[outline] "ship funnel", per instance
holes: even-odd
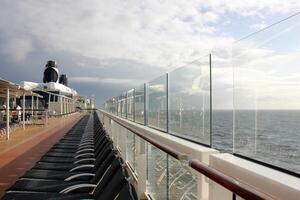
[[[56,82],[56,83],[58,82],[59,74],[59,73],[56,62],[52,60],[48,60],[50,61],[47,61],[44,72],[43,83]]]
[[[62,85],[68,86],[68,79],[66,74],[61,74],[60,78],[59,79],[59,83],[64,84]]]

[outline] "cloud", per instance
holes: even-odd
[[[262,0],[258,1],[248,0],[234,0],[236,1],[229,0],[225,0],[221,1],[217,0],[209,0],[211,1],[206,1],[205,5],[210,8],[212,8],[219,12],[233,12],[238,13],[244,16],[252,16],[254,15],[262,17],[267,14],[274,13],[283,13],[296,12],[299,10],[300,6],[300,2],[296,0],[288,0],[284,1],[278,0]]]
[[[262,11],[269,12],[287,12],[300,7],[300,3],[294,0],[284,1],[275,0],[271,1],[231,1],[227,0],[221,1],[212,0],[208,1],[182,1],[178,0],[172,1],[121,1],[115,0],[107,2],[92,0],[88,2],[77,0],[72,1],[68,0],[46,2],[33,0],[25,0],[23,1],[4,1],[0,4],[4,12],[0,12],[0,31],[10,33],[23,33],[36,39],[47,49],[54,51],[66,51],[101,60],[125,59],[132,60],[166,68],[174,68],[208,53],[216,44],[220,44],[228,39],[233,39],[229,36],[225,37],[217,34],[217,25],[227,12],[234,12],[243,15],[253,15]],[[14,13],[10,20],[6,20],[10,13]],[[20,58],[27,55],[20,54]],[[258,27],[255,23],[252,27]]]
[[[260,30],[267,27],[268,25],[266,23],[262,22],[263,23],[258,23],[250,25],[250,28],[254,30]]]
[[[266,37],[266,41],[262,41],[260,36],[249,38],[244,41],[240,41],[238,47],[235,52],[237,53],[234,58],[234,92],[236,109],[300,109],[300,105],[298,100],[300,97],[299,89],[300,91],[300,78],[298,69],[300,57],[300,51],[298,47],[295,48],[294,40],[288,40],[291,38],[297,37],[299,30],[299,26],[295,26],[288,34],[283,37],[281,35],[270,40]],[[268,33],[278,29],[283,30],[283,27],[276,27],[273,29],[267,30],[263,34],[269,35]],[[295,19],[295,21],[299,21],[299,17]],[[279,45],[284,42],[283,46]]]
[[[113,78],[106,78],[88,77],[71,77],[69,78],[70,82],[79,83],[86,83],[103,84],[108,84],[117,85],[121,85],[121,87],[128,86],[136,86],[145,82],[146,82],[145,80],[129,79],[125,79],[117,78],[119,79]]]
[[[1,53],[7,56],[11,57],[12,60],[16,62],[17,62],[21,61],[25,59],[29,53],[33,51],[33,47],[31,42],[27,39],[15,38],[10,38],[12,39],[8,39],[2,43]]]
[[[174,68],[181,65],[186,62],[196,59],[203,54],[207,54],[214,45],[222,42],[225,38],[214,35],[212,38],[209,34],[214,34],[216,30],[214,26],[220,19],[219,14],[214,10],[198,11],[207,2],[189,1],[166,1],[162,2],[154,1],[115,1],[104,2],[96,0],[91,0],[87,3],[82,1],[54,1],[48,2],[29,0],[22,1],[4,1],[1,6],[5,11],[0,16],[0,30],[4,32],[13,33],[24,33],[34,38],[44,45],[42,47],[55,51],[64,51],[76,53],[89,57],[101,60],[108,59],[127,59],[167,68]],[[14,13],[9,23],[5,19],[8,13]],[[192,20],[189,23],[181,19],[189,15]],[[198,51],[198,55],[193,53]]]

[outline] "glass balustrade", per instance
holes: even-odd
[[[121,96],[121,102],[120,100],[121,106],[121,117],[123,118],[127,118],[127,92],[124,92]]]
[[[149,103],[148,116],[148,125],[155,128],[165,131],[167,131],[167,75],[164,75],[157,78],[150,82],[149,81],[148,92],[148,99]]]
[[[168,170],[167,163],[168,165],[167,158],[167,154],[156,147],[148,143],[147,146],[147,183],[146,192],[150,194],[152,198],[157,200],[162,199],[167,199],[168,193],[167,183],[168,179],[168,174],[167,168]]]
[[[127,94],[127,119],[132,120],[133,122],[134,118],[134,95],[135,91],[136,90],[132,89],[128,91]]]
[[[198,191],[197,193],[198,187],[197,172],[191,168],[189,166],[185,165],[178,160],[170,156],[168,156],[168,191],[169,199],[176,200],[180,200],[184,199],[195,200],[199,199],[198,196]]]
[[[117,99],[118,98],[114,97],[110,100],[112,100],[112,108],[111,111],[112,109],[111,113],[115,115],[117,115]]]
[[[122,96],[118,96],[117,99],[117,109],[118,113],[117,111],[119,117],[120,116],[122,115]]]
[[[132,132],[112,120],[111,124],[112,128],[113,141],[119,150],[122,157],[125,158],[125,162],[129,165],[134,174],[138,177],[138,167],[143,169],[140,175],[146,179],[146,194],[154,200],[187,200],[208,199],[215,200],[224,199],[222,200],[243,199],[238,196],[232,194],[232,192],[197,172],[195,170],[188,166],[187,162],[182,162],[174,158],[150,143],[139,137]],[[138,160],[138,155],[144,155],[146,160]],[[137,149],[139,139],[140,147]],[[144,145],[140,145],[142,141]],[[142,166],[146,165],[145,168]]]
[[[184,138],[186,138],[203,144],[210,145],[210,80],[210,73],[209,58],[208,56],[200,60],[198,60],[188,65],[175,70],[169,73],[169,122],[168,124],[169,128],[169,132]]]
[[[212,51],[211,56],[211,64],[212,86],[212,104],[213,108],[211,112],[212,116],[212,147],[221,151],[224,152],[232,153],[233,149],[233,111],[233,91],[232,62],[231,49],[221,49],[217,48]]]
[[[130,165],[135,172],[136,166],[136,155],[135,138],[135,134],[128,130],[127,129],[126,140],[126,160]]]
[[[145,104],[145,86],[143,85],[140,86],[135,88],[134,105],[135,107],[134,112],[135,110],[134,116],[135,114],[135,120],[136,122],[144,124]]]
[[[299,24],[299,14],[235,42],[232,50],[228,48],[214,48],[210,56],[206,56],[175,70],[161,76],[147,83],[147,87],[141,85],[107,101],[102,108],[109,112],[162,131],[194,142],[215,148],[223,152],[228,152],[277,169],[299,176],[300,170],[300,147],[299,143],[300,133],[300,105],[298,100],[300,96],[299,89],[300,81],[299,72],[300,56],[298,48],[299,44],[298,40]]]
[[[299,143],[300,133],[300,111],[299,113],[300,105],[299,101],[300,93],[300,79],[299,75],[300,71],[299,37],[300,27],[300,15],[295,16],[249,36],[234,43],[233,50],[234,84],[234,136],[233,143],[234,153],[249,158],[300,174],[300,147]]]
[[[112,139],[114,143],[115,146],[118,147],[120,146],[118,144],[119,140],[119,136],[120,130],[121,128],[119,124],[113,121],[112,124],[111,131],[112,135]]]

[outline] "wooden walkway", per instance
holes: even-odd
[[[11,133],[11,137],[9,141],[4,138],[0,138],[0,198],[10,186],[14,184],[14,182],[28,170],[33,167],[38,160],[79,120],[83,116],[80,114],[74,114],[68,117],[58,118],[54,118],[50,119],[48,125],[44,126],[32,126],[25,129],[26,130],[20,129],[15,131]]]

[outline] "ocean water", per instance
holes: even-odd
[[[300,111],[290,110],[263,110],[257,111],[251,110],[235,112],[235,134],[233,138],[233,111],[213,111],[212,136],[212,147],[224,152],[235,153],[285,169],[300,174]],[[209,121],[209,113],[203,113],[195,111],[186,111],[180,116],[178,112],[174,111],[170,113],[170,131],[174,134],[205,144],[210,144]]]
[[[267,163],[295,172],[300,174],[300,111],[290,110],[267,110],[261,110],[259,111],[237,111],[235,114],[235,119],[234,152]]]

